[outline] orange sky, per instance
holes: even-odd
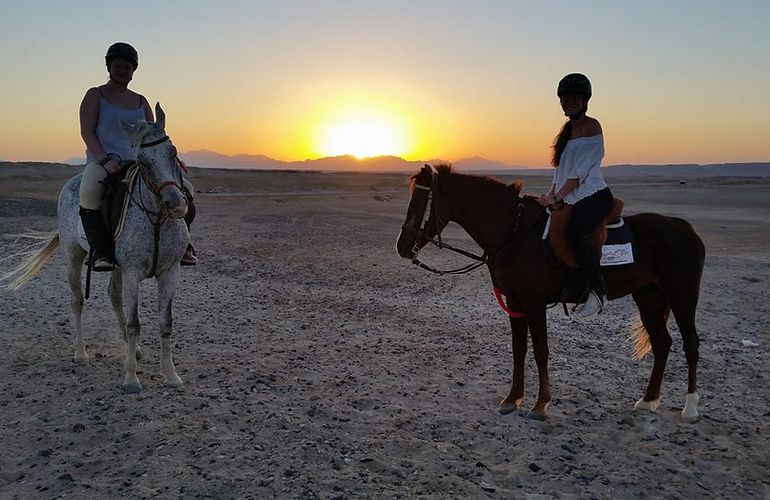
[[[659,2],[629,6],[607,1],[597,1],[589,11],[564,1],[538,7],[514,2],[340,2],[230,2],[225,10],[201,1],[176,5],[136,2],[136,12],[148,12],[141,23],[112,23],[89,2],[47,4],[11,1],[3,10],[0,56],[6,64],[1,79],[0,159],[55,161],[84,156],[76,114],[85,89],[104,82],[103,51],[115,40],[131,41],[140,52],[140,65],[131,86],[153,102],[160,100],[167,114],[168,130],[181,151],[206,149],[226,154],[264,154],[281,160],[299,160],[333,154],[395,154],[411,160],[440,158],[452,161],[476,155],[513,165],[546,166],[551,142],[564,119],[555,96],[555,85],[566,72],[582,71],[592,79],[595,89],[589,113],[602,121],[607,149],[606,163],[702,163],[770,161],[770,105],[766,95],[770,82],[766,50],[770,45],[770,4],[699,2],[696,9]]]

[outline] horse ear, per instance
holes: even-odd
[[[159,102],[156,102],[155,109],[157,126],[161,129],[165,129],[165,114]]]

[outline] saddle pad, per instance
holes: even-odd
[[[602,247],[602,256],[599,264],[604,267],[609,266],[626,265],[634,262],[633,245],[633,234],[628,225],[626,225],[623,218],[614,219],[607,227],[607,238],[605,243]],[[549,241],[548,237],[551,223],[551,211],[548,207],[546,210],[549,216],[546,222],[542,236],[542,240]]]
[[[113,236],[113,241],[116,241],[122,232],[128,205],[130,198],[127,187],[133,183],[138,173],[138,168],[132,167],[127,172],[124,179],[120,181],[121,185],[112,196],[115,197],[103,200],[103,204],[110,205],[105,209],[109,212],[103,215],[108,226],[112,225],[112,221],[114,221]],[[77,232],[80,246],[87,252],[91,249],[82,224],[82,220],[78,217],[78,225]],[[120,212],[113,215],[110,212],[114,210]]]
[[[629,226],[625,222],[621,217],[618,222],[615,221],[607,226],[607,239],[602,248],[601,266],[613,266],[630,264],[634,262],[633,243],[633,234]]]

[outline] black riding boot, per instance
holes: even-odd
[[[184,190],[188,204],[188,211],[184,218],[189,233],[192,222],[195,218],[196,210],[193,199],[191,194]],[[198,261],[195,250],[191,242],[189,244],[180,262],[180,265],[185,266],[189,266],[196,265]]]
[[[93,271],[99,272],[106,271],[111,271],[115,269],[113,244],[111,236],[105,224],[100,211],[96,210],[87,209],[80,207],[80,215],[85,233],[92,250],[91,254],[93,259]]]
[[[606,284],[600,269],[600,259],[596,251],[594,243],[590,237],[586,236],[581,239],[577,249],[577,256],[580,264],[584,271],[588,288],[581,304],[575,311],[579,317],[589,317],[599,313],[603,310],[607,292]]]

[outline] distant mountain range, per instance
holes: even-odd
[[[276,160],[264,155],[254,155],[242,154],[230,156],[206,150],[188,151],[182,154],[183,161],[192,166],[225,168],[268,169],[283,170],[287,169],[306,170],[341,171],[395,171],[399,172],[414,171],[426,163],[435,164],[450,163],[440,159],[433,159],[426,161],[408,161],[396,156],[380,156],[361,159],[348,155],[329,157],[299,161],[286,161]],[[503,168],[524,168],[512,166],[478,157],[457,160],[454,164],[464,170],[487,170]]]
[[[264,155],[237,154],[232,156],[206,150],[196,150],[180,154],[182,158],[188,166],[208,168],[274,170],[352,171],[385,172],[415,172],[425,163],[436,165],[449,162],[439,159],[433,159],[426,161],[408,161],[396,156],[383,156],[361,159],[349,155],[329,157],[299,161],[287,161],[277,160]],[[643,165],[609,165],[604,170],[605,176],[628,175],[650,176],[663,175],[670,177],[725,176],[760,177],[770,177],[770,163],[732,163],[701,165],[697,164]],[[459,169],[466,172],[523,175],[552,175],[553,168],[532,168],[510,165],[476,156],[458,160],[451,163]],[[71,158],[62,162],[75,165],[85,163],[83,158]]]

